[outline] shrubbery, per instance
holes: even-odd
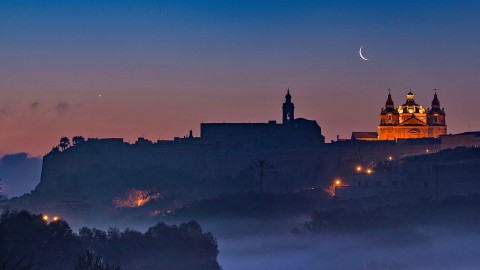
[[[115,228],[111,228],[107,232],[95,229],[82,228],[78,235],[74,233],[66,222],[61,220],[49,222],[44,221],[41,215],[37,215],[24,211],[7,211],[2,214],[0,220],[0,269],[16,269],[23,270],[34,269],[43,270],[88,269],[119,269],[107,265],[121,265],[121,269],[220,269],[217,262],[218,250],[215,238],[209,233],[203,233],[201,228],[197,222],[193,221],[176,226],[169,226],[160,222],[143,233],[128,229],[122,232]]]

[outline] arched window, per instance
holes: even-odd
[[[388,118],[387,123],[391,124],[392,122],[392,115],[390,114],[388,114]]]
[[[438,116],[436,113],[433,118],[433,122],[436,124],[438,124]]]

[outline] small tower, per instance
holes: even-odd
[[[390,89],[388,95],[385,105],[381,110],[380,117],[380,123],[378,127],[378,140],[396,140],[396,134],[393,128],[399,124],[399,112],[395,109],[393,100],[391,96]]]
[[[446,125],[445,116],[445,112],[443,108],[441,110],[440,105],[440,103],[435,89],[434,97],[431,103],[431,107],[427,111],[427,124],[431,126],[442,126]]]
[[[284,102],[282,107],[283,111],[283,114],[282,123],[285,124],[295,119],[294,116],[294,105],[291,101],[291,96],[288,88],[285,98],[285,104]]]
[[[397,111],[394,107],[394,103],[389,90],[389,92],[386,103],[384,108],[382,108],[380,116],[380,125],[398,125],[399,123],[399,115]]]

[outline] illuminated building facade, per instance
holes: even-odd
[[[437,94],[435,93],[431,104],[431,108],[426,109],[422,106],[415,103],[414,95],[411,91],[407,94],[407,98],[405,103],[395,108],[393,100],[390,93],[389,94],[384,108],[382,108],[380,115],[380,124],[378,127],[378,140],[391,140],[417,138],[437,138],[441,135],[447,134],[447,127],[445,119],[445,112],[443,108],[440,108],[440,103]]]

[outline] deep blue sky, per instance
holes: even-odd
[[[297,116],[317,120],[329,140],[337,134],[348,138],[351,131],[375,131],[379,120],[378,114],[385,101],[387,89],[391,88],[396,105],[403,102],[410,87],[415,94],[417,102],[428,108],[435,87],[446,110],[449,131],[456,133],[480,128],[477,109],[479,103],[480,67],[480,1],[280,1],[1,1],[0,6],[0,153],[23,151],[39,154],[46,153],[62,135],[135,138],[142,135],[154,139],[185,135],[190,128],[198,136],[200,121],[232,121],[236,122],[280,120],[281,104],[287,87],[291,88]],[[364,62],[357,55],[361,45],[371,60]]]

